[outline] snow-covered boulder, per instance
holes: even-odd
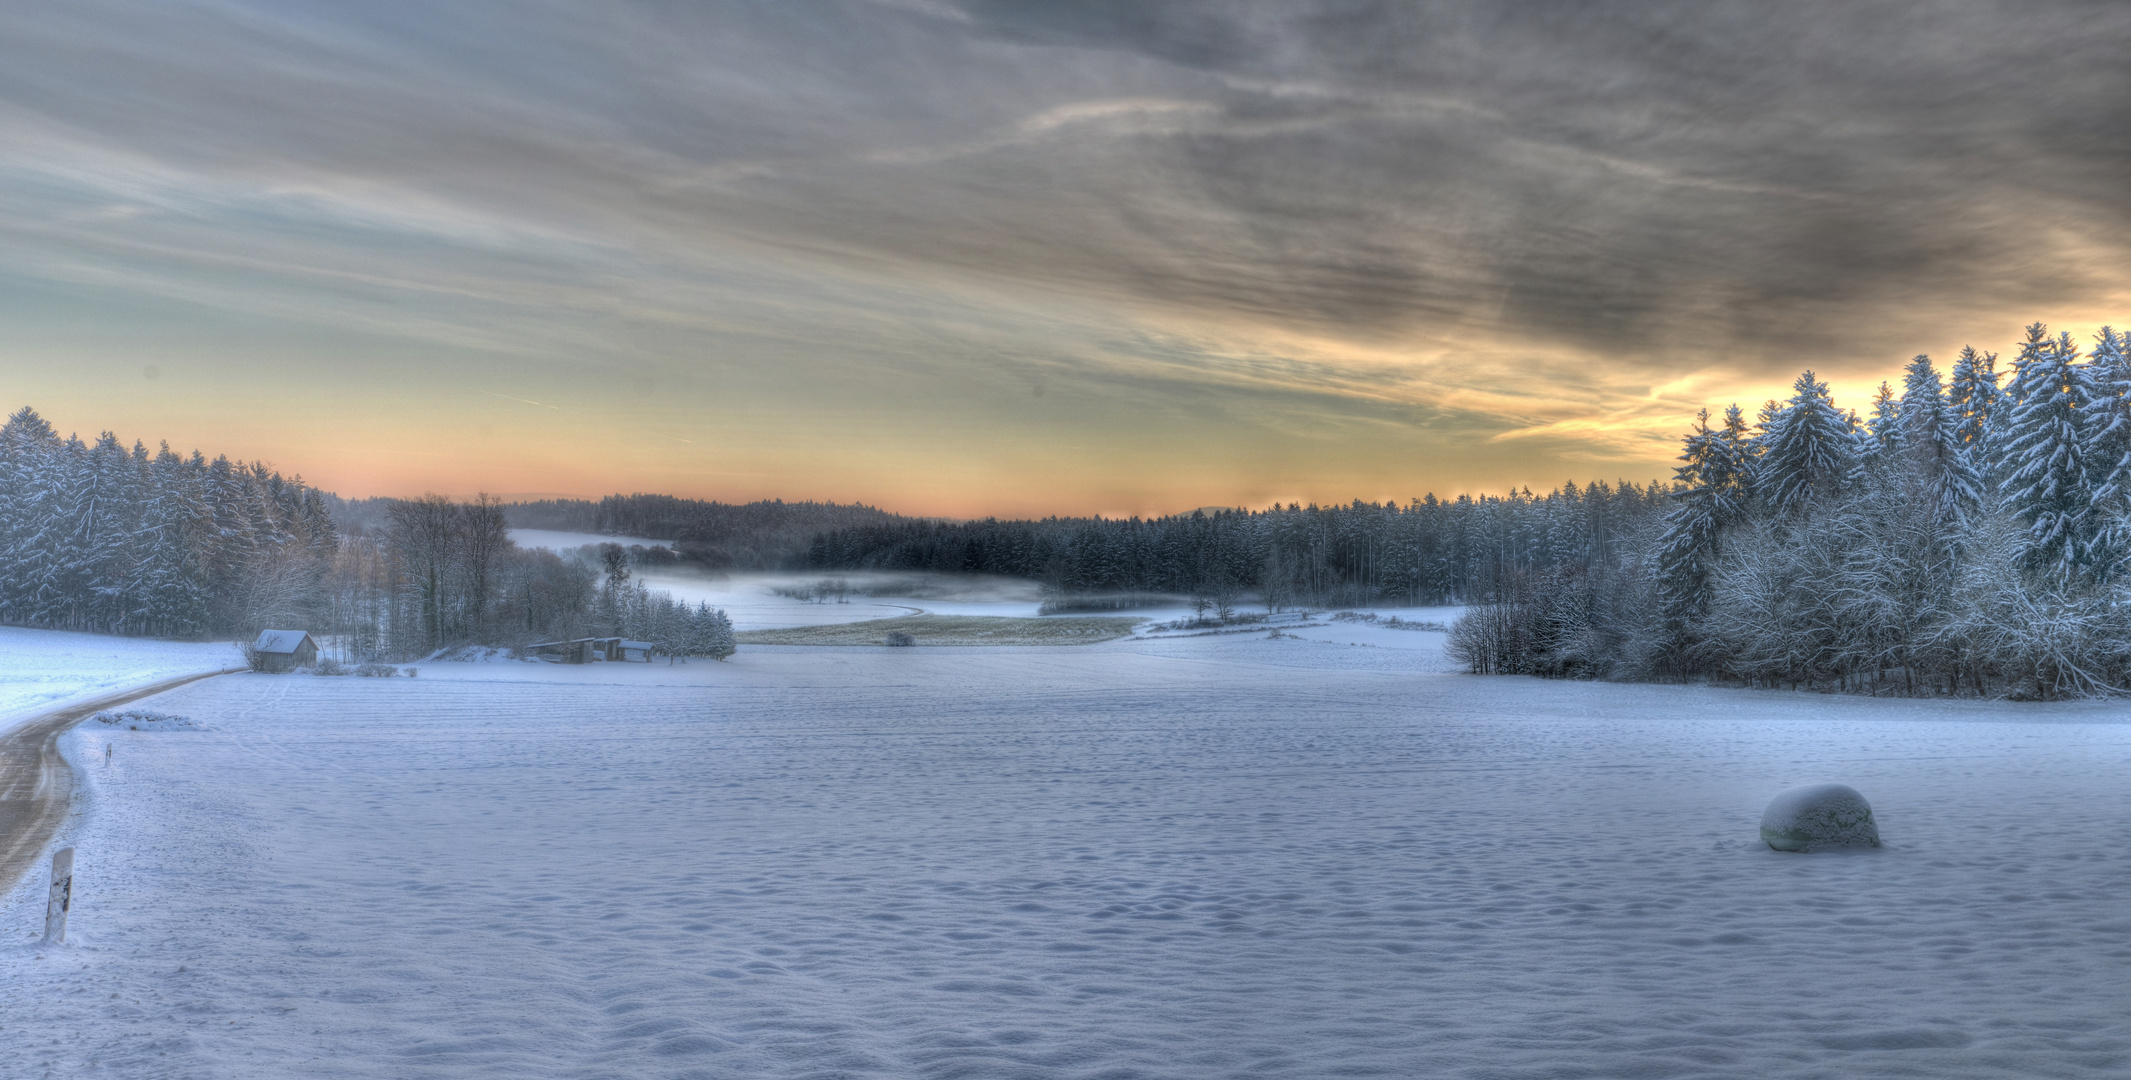
[[[1870,805],[1859,792],[1843,784],[1819,784],[1798,787],[1782,792],[1767,806],[1760,827],[1761,838],[1774,850],[1800,852],[1849,847],[1881,847]]]

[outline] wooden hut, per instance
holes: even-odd
[[[315,664],[319,650],[316,641],[304,630],[262,630],[252,647],[254,669],[265,672],[284,673]]]

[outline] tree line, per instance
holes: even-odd
[[[1509,579],[1559,570],[1611,573],[1649,549],[1671,504],[1669,492],[1655,483],[1570,483],[1540,496],[1523,489],[1501,496],[1424,497],[1405,503],[1290,506],[1144,519],[1068,518],[957,523],[913,521],[839,529],[814,538],[807,565],[820,570],[914,570],[1005,575],[1040,580],[1052,596],[1067,603],[1146,593],[1203,596],[1229,602],[1246,593],[1272,607],[1467,604],[1492,596]]]
[[[261,464],[179,455],[164,444],[153,455],[138,440],[128,447],[107,431],[91,442],[60,436],[36,411],[24,407],[0,426],[0,621],[21,625],[111,633],[193,637],[230,632],[295,616],[309,604],[333,559],[339,539],[318,492]]]
[[[383,502],[379,527],[339,531],[328,507],[339,500],[262,465],[124,444],[108,431],[92,442],[60,437],[36,411],[24,407],[0,427],[0,622],[46,628],[187,638],[250,637],[265,628],[306,628],[330,640],[353,661],[407,659],[462,645],[512,646],[581,636],[623,636],[646,640],[673,655],[730,655],[732,628],[724,613],[630,583],[627,554],[617,546],[569,557],[513,544],[500,501],[486,495],[464,504],[437,495]]]
[[[1736,405],[1713,423],[1705,411],[1685,437],[1670,508],[1648,550],[1609,573],[1543,572],[1510,581],[1456,627],[1451,645],[1475,670],[1658,679],[1696,678],[1795,688],[2051,698],[2120,693],[2131,683],[2131,344],[2105,327],[2088,348],[2037,323],[2028,327],[2008,372],[1998,371],[1996,354],[1964,348],[1944,377],[1927,355],[1909,362],[1899,391],[1883,382],[1865,416],[1838,408],[1813,372],[1800,374],[1787,401],[1767,403],[1750,422]]]

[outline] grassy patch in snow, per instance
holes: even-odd
[[[1126,617],[1031,618],[921,614],[902,617],[837,624],[750,631],[735,635],[740,644],[773,645],[823,645],[838,646],[883,645],[890,633],[910,634],[917,646],[1026,645],[1069,645],[1094,643],[1128,636],[1138,619]]]

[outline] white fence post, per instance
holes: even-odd
[[[50,943],[65,943],[67,916],[70,909],[75,848],[67,848],[53,853],[52,872],[45,925],[45,942]]]

